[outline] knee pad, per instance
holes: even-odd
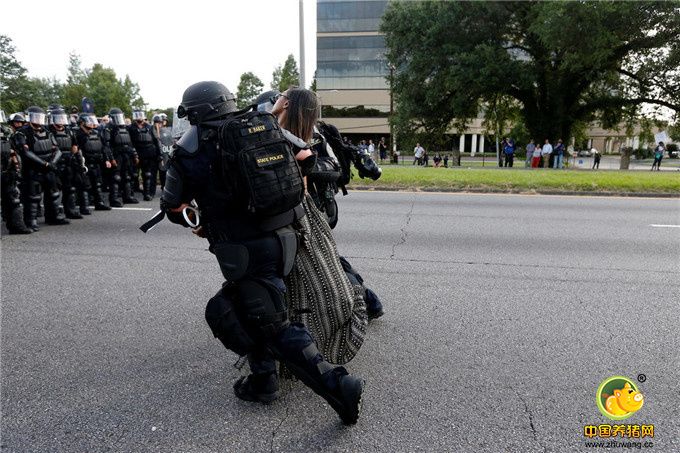
[[[152,173],[150,172],[145,172],[144,175],[145,178],[150,179],[152,177]]]
[[[121,181],[121,177],[117,172],[113,177],[113,182],[116,183],[120,183]]]
[[[239,310],[248,326],[266,339],[273,338],[289,325],[286,307],[282,291],[273,284],[265,280],[244,279],[235,283],[235,294],[238,299]]]
[[[242,356],[251,351],[255,345],[255,343],[247,332],[240,321],[235,309],[232,298],[221,289],[214,297],[210,299],[206,307],[205,316],[208,324],[212,331],[214,336],[220,340],[226,348],[231,350]]]

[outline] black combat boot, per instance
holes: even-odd
[[[129,181],[123,184],[123,202],[126,204],[136,204],[140,202],[135,198],[131,188],[131,185]]]
[[[64,209],[66,217],[70,219],[82,219],[83,217],[78,210],[76,203],[76,196],[75,189],[73,189],[64,195]]]
[[[91,212],[89,208],[89,196],[88,192],[83,190],[83,191],[78,192],[78,199],[79,211],[83,216],[87,215],[91,215]]]
[[[97,186],[94,190],[94,198],[95,210],[98,211],[106,211],[111,210],[111,207],[105,204],[103,195],[101,190],[101,186]]]
[[[235,395],[240,399],[251,402],[258,402],[268,404],[276,400],[279,396],[279,391],[278,378],[275,372],[261,374],[251,374],[246,377],[244,376],[237,380],[233,387]]]
[[[6,223],[9,234],[29,234],[33,232],[33,230],[25,225],[23,217],[23,207],[20,203],[19,205],[14,206],[11,212],[5,214],[6,218]]]

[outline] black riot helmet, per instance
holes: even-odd
[[[260,94],[252,103],[253,104],[257,105],[258,111],[271,113],[274,105],[280,94],[279,90],[270,90]]]
[[[10,115],[9,120],[10,124],[20,127],[25,123],[25,119],[24,115],[20,112],[17,112]]]
[[[42,126],[46,125],[46,116],[45,111],[41,108],[37,106],[32,106],[27,109],[28,122],[32,124]]]
[[[78,123],[80,125],[84,125],[88,129],[95,129],[99,124],[99,123],[96,117],[93,113],[84,113],[79,114]]]
[[[188,87],[183,94],[182,101],[177,110],[177,114],[179,118],[187,117],[191,125],[195,125],[208,120],[215,119],[237,110],[235,101],[235,97],[223,84],[213,81],[202,81],[194,84]]]
[[[49,116],[50,124],[65,126],[69,125],[70,121],[68,116],[63,108],[58,107],[56,108],[50,109],[50,114]]]
[[[114,107],[109,110],[108,115],[112,124],[115,126],[124,126],[125,124],[125,120],[123,111],[119,108]]]

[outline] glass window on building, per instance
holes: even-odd
[[[378,31],[382,16],[386,8],[388,2],[383,0],[372,0],[336,1],[318,0],[317,5],[317,31],[321,33],[328,32],[351,32]]]

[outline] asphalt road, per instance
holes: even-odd
[[[241,402],[232,395],[231,384],[242,373],[231,365],[238,359],[213,338],[202,316],[205,304],[221,285],[220,273],[204,242],[181,228],[164,222],[146,236],[136,228],[154,212],[137,209],[99,213],[66,227],[46,227],[31,236],[2,236],[2,450],[16,452],[85,452],[366,451],[404,452],[423,451],[586,451],[583,425],[609,423],[597,410],[594,394],[601,381],[610,376],[647,377],[639,386],[645,397],[644,408],[622,423],[655,425],[654,451],[680,451],[680,315],[680,228],[649,225],[680,225],[680,200],[652,199],[493,195],[354,192],[340,200],[340,222],[335,231],[340,252],[346,255],[384,302],[388,314],[370,325],[367,341],[349,368],[367,380],[362,418],[354,428],[343,427],[332,410],[299,382],[285,382],[283,398],[268,407]],[[156,210],[156,202],[137,205]]]

